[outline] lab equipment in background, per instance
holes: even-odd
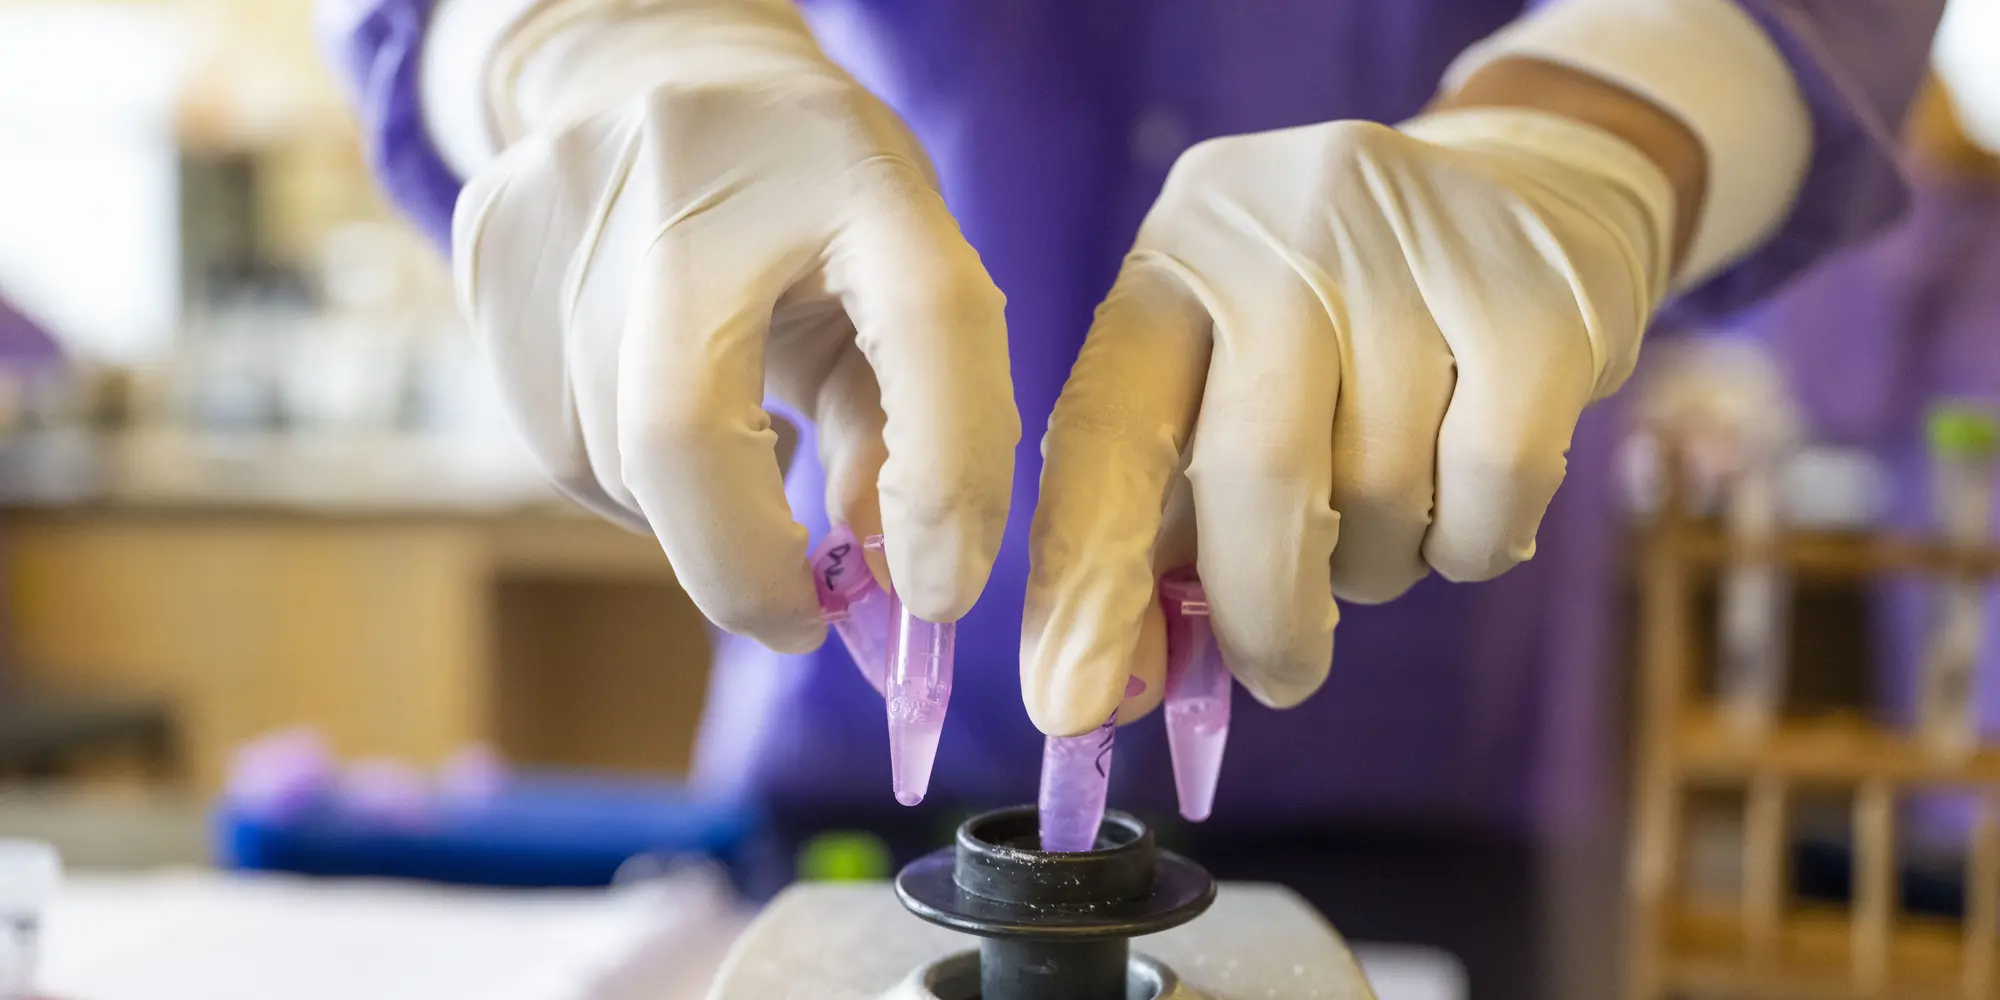
[[[1164,712],[1180,814],[1192,823],[1207,820],[1211,811],[1229,731],[1233,680],[1211,631],[1209,606],[1199,578],[1191,567],[1168,574],[1161,584],[1161,600],[1165,616],[1167,659]]]
[[[810,560],[824,620],[834,627],[863,676],[884,696],[890,749],[893,795],[903,806],[919,805],[927,792],[952,689],[957,623],[931,623],[906,610],[892,591],[884,591],[867,568],[863,552],[882,552],[882,537],[873,535],[857,549],[851,530],[837,525],[822,541]]]
[[[1921,738],[1934,752],[1960,757],[1975,748],[1979,736],[1975,672],[1985,629],[1983,600],[1987,587],[1978,579],[1952,578],[1941,582],[1935,621],[1925,659],[1918,718]],[[1929,416],[1928,435],[1933,466],[1932,502],[1940,533],[1949,545],[1970,549],[1985,545],[1990,539],[1995,476],[2000,466],[2000,416],[1991,409],[1948,403],[1934,408]]]
[[[1732,566],[1722,579],[1718,689],[1726,720],[1738,736],[1763,736],[1784,699],[1792,587],[1788,574],[1767,556],[1754,556]],[[1742,458],[1726,501],[1725,518],[1733,542],[1752,554],[1763,550],[1776,540],[1780,525],[1778,456],[1755,449]]]
[[[433,775],[401,762],[372,760],[341,766],[314,733],[298,730],[274,734],[239,751],[214,824],[217,864],[227,868],[327,876],[399,877],[460,884],[520,887],[574,887],[610,885],[622,872],[660,859],[709,858],[731,867],[741,879],[764,874],[744,872],[762,829],[761,813],[745,802],[704,797],[668,781],[598,772],[509,769],[487,748],[469,748]]]
[[[447,269],[417,235],[401,227],[351,221],[331,228],[315,245],[307,265],[257,255],[254,240],[247,260],[218,262],[193,294],[170,371],[177,422],[216,432],[284,429],[353,437],[411,433],[496,432],[505,425],[494,389],[469,390],[468,378],[490,379],[466,338],[452,298]]]
[[[1088,733],[1072,737],[1045,736],[1038,799],[1039,843],[1041,851],[1055,853],[1087,852],[1095,847],[1105,810],[1119,715],[1115,709],[1102,725]],[[1136,676],[1129,678],[1123,697],[1130,698],[1144,691],[1144,682]]]
[[[811,838],[800,850],[796,867],[797,878],[801,881],[832,881],[847,882],[884,880],[891,876],[894,869],[890,847],[880,838],[864,831],[829,831]]]
[[[1715,694],[1696,682],[1702,667],[1700,598],[1709,580],[1749,556],[1716,525],[1675,501],[1645,528],[1638,557],[1635,800],[1630,865],[1626,996],[1639,1000],[1688,995],[1834,997],[1992,996],[2000,971],[1991,945],[2000,892],[1994,873],[2000,847],[2000,747],[1979,743],[1962,755],[1938,755],[1911,726],[1883,724],[1866,712],[1795,712],[1775,721],[1766,739],[1742,740],[1733,733]],[[2000,549],[1878,532],[1825,533],[1790,526],[1762,556],[1815,585],[1912,573],[1993,577],[2000,572]],[[1947,852],[1934,853],[1924,828],[1937,800],[1961,796],[1967,809]],[[1970,892],[1954,892],[1938,866],[1956,866]],[[1726,829],[1700,829],[1710,809],[1732,816]],[[1733,845],[1737,858],[1719,873],[1713,855]],[[1727,890],[1722,899],[1701,890],[1705,884]],[[1821,669],[1825,663],[1802,658],[1802,670]]]
[[[314,305],[303,276],[287,268],[270,268],[214,281],[216,289],[191,310],[165,377],[169,390],[170,422],[206,433],[227,434],[283,429],[290,421],[285,390],[286,374],[296,344],[309,337]]]
[[[446,271],[416,234],[403,227],[372,223],[350,223],[334,228],[319,242],[316,274],[321,310],[292,347],[284,380],[284,398],[290,423],[298,427],[354,433],[378,433],[415,428],[418,418],[426,415],[416,394],[424,387],[417,380],[419,354],[430,342],[458,335]]]
[[[1881,523],[1892,492],[1890,477],[1881,459],[1864,448],[1807,443],[1794,448],[1782,466],[1782,522],[1797,530],[1864,531]]]
[[[1723,573],[1717,694],[1725,724],[1737,738],[1760,738],[1771,726],[1785,692],[1791,585],[1788,575],[1765,552],[1785,521],[1792,461],[1800,435],[1800,419],[1788,386],[1767,349],[1758,342],[1710,337],[1690,339],[1655,354],[1640,383],[1637,417],[1642,430],[1628,456],[1628,485],[1640,510],[1656,509],[1671,461],[1693,511],[1719,510],[1732,541],[1747,556],[1731,563]]]
[[[1791,528],[1833,531],[1864,531],[1882,524],[1892,492],[1890,477],[1881,459],[1865,449],[1816,443],[1800,443],[1778,465],[1780,521]],[[1626,512],[1648,518],[1659,512],[1664,484],[1664,457],[1661,443],[1654,436],[1641,434],[1626,441],[1619,455],[1618,475]],[[1719,497],[1688,497],[1690,512],[1708,513],[1725,504]]]
[[[43,917],[61,881],[61,865],[55,849],[46,843],[24,840],[0,840],[0,1000],[32,1000],[40,949],[40,936]]]
[[[1622,450],[1619,470],[1627,507],[1638,514],[1657,514],[1668,481],[1666,459],[1674,457],[1684,508],[1696,514],[1720,513],[1726,507],[1732,483],[1743,471],[1762,461],[1784,471],[1787,501],[1791,500],[1791,457],[1803,437],[1799,406],[1771,350],[1759,341],[1690,332],[1680,339],[1649,346],[1642,368],[1634,377],[1633,433]],[[1827,480],[1826,470],[1808,470],[1814,480]]]

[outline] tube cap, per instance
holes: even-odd
[[[1935,454],[1956,458],[1987,458],[2000,451],[2000,414],[1990,407],[1971,403],[1951,402],[1934,405],[1928,412],[1926,431],[1930,447]]]

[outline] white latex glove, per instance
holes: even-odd
[[[1033,721],[1050,734],[1083,733],[1119,706],[1128,669],[1162,692],[1156,576],[1197,554],[1193,537],[1162,510],[1190,511],[1216,636],[1237,678],[1261,701],[1279,708],[1300,702],[1328,676],[1339,598],[1376,603],[1397,596],[1433,569],[1452,581],[1485,580],[1532,556],[1538,524],[1563,475],[1572,432],[1586,404],[1615,390],[1631,371],[1646,323],[1667,288],[1675,195],[1664,173],[1633,146],[1591,126],[1528,110],[1482,108],[1445,112],[1393,128],[1352,121],[1212,140],[1187,151],[1170,175],[1093,327],[1049,424],[1024,631],[1023,689]]]
[[[926,156],[893,113],[823,56],[790,4],[781,0],[667,0],[641,5],[576,0],[541,7],[488,61],[486,109],[499,155],[470,182],[458,204],[453,247],[462,304],[497,370],[515,418],[551,478],[568,494],[601,513],[656,533],[683,586],[711,621],[785,651],[806,651],[824,638],[806,562],[807,534],[786,507],[771,420],[760,404],[767,390],[817,422],[831,517],[863,534],[885,530],[889,571],[907,606],[929,620],[954,620],[969,608],[987,581],[1006,519],[1019,424],[1009,378],[1002,298],[944,207]]]

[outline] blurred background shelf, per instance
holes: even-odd
[[[1777,777],[1791,782],[1854,785],[1870,779],[1887,779],[1902,785],[1938,784],[1943,785],[2000,784],[2000,748],[1983,746],[1963,757],[1944,757],[1909,736],[1856,716],[1839,715],[1786,721],[1761,736],[1742,735],[1733,730],[1723,713],[1709,706],[1692,708],[1679,723],[1677,738],[1681,766],[1688,781],[1743,782],[1758,777]]]
[[[1984,744],[1956,754],[1942,753],[1910,733],[1855,712],[1778,716],[1758,727],[1730,717],[1700,680],[1706,649],[1701,597],[1718,575],[1740,565],[1778,565],[1801,577],[1822,576],[1858,581],[1911,572],[1987,579],[2000,574],[2000,547],[1953,547],[1927,540],[1858,533],[1779,532],[1769,544],[1739,543],[1670,500],[1648,525],[1639,543],[1639,675],[1626,995],[1631,1000],[1684,996],[1762,1000],[1984,1000],[2000,995],[2000,750]],[[1970,827],[1948,877],[1961,889],[1951,917],[1911,912],[1904,827],[1908,802],[1941,787],[1972,794]],[[1800,837],[1830,823],[1848,868],[1837,900],[1806,897],[1796,876],[1794,852]],[[1721,846],[1696,843],[1692,830],[1718,795],[1736,802],[1738,821],[1725,829]],[[1727,895],[1693,884],[1718,847],[1733,857]]]
[[[1684,556],[1693,566],[1720,567],[1749,561],[1768,560],[1805,574],[1841,578],[1867,577],[1896,572],[1954,573],[2000,575],[2000,548],[1969,550],[1934,540],[1870,534],[1830,532],[1789,534],[1772,545],[1755,545],[1733,539],[1714,525],[1690,522],[1676,529],[1676,544],[1684,547]]]
[[[1857,988],[1845,971],[1851,967],[1853,945],[1851,923],[1844,912],[1830,907],[1804,908],[1788,913],[1775,953],[1767,959],[1746,963],[1742,957],[1749,943],[1744,920],[1726,901],[1685,906],[1672,930],[1677,958],[1668,976],[1670,987],[1696,996],[1744,998],[1748,1000],[1863,1000],[1890,995],[1898,1000],[1963,1000],[1968,996],[1957,973],[1963,962],[1963,938],[1954,926],[1939,922],[1900,925],[1889,940],[1891,991]]]

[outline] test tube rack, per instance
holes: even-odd
[[[1762,561],[1784,567],[1796,578],[1857,580],[1895,572],[1992,581],[2000,575],[2000,548],[1963,549],[1935,541],[1870,534],[1785,533],[1761,545],[1732,539],[1720,528],[1689,516],[1675,489],[1642,533],[1639,552],[1637,725],[1625,991],[1628,1000],[1698,997],[1732,1000],[1992,1000],[2000,995],[2000,747],[1985,744],[1962,756],[1942,758],[1909,733],[1860,719],[1776,719],[1754,737],[1729,728],[1717,705],[1697,692],[1697,595],[1702,583],[1731,566]],[[1980,801],[1966,856],[1964,918],[1958,922],[1899,914],[1896,805],[1899,797],[1932,789],[1974,792]],[[1791,898],[1788,816],[1796,796],[1817,791],[1850,796],[1854,859],[1850,905],[1816,907]],[[1741,893],[1719,902],[1685,890],[1683,850],[1691,798],[1715,790],[1743,794]]]

